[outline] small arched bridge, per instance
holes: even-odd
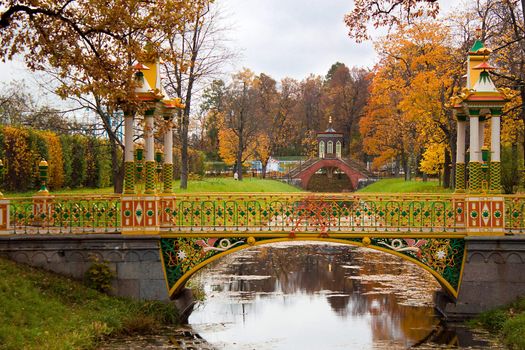
[[[304,163],[292,169],[286,176],[293,182],[297,184],[304,189],[311,189],[311,181],[319,170],[323,169],[327,170],[327,178],[323,181],[331,181],[335,169],[338,170],[348,178],[349,183],[349,187],[344,189],[348,191],[354,191],[358,188],[359,180],[365,180],[370,178],[373,175],[367,171],[362,164],[352,159],[348,158],[347,159],[334,157],[329,158],[326,157],[322,158],[313,158],[309,159]]]
[[[510,235],[517,237],[525,232],[525,197],[519,196],[450,194],[436,195],[415,195],[276,193],[272,194],[208,194],[174,195],[135,195],[76,197],[66,196],[36,196],[31,198],[5,199],[0,202],[0,231],[9,236],[20,235],[43,238],[48,235],[87,234],[156,235],[159,243],[159,252],[170,297],[175,297],[182,289],[186,281],[203,266],[227,254],[257,245],[292,240],[332,242],[368,247],[399,256],[427,270],[435,277],[452,300],[458,299],[465,276],[465,265],[468,260],[468,240],[474,237],[498,237],[504,240]],[[523,252],[516,255],[523,265],[525,257]]]

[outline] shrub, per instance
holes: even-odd
[[[101,261],[97,256],[93,255],[90,258],[92,262],[91,266],[88,269],[85,274],[85,280],[88,287],[94,289],[98,291],[108,293],[111,289],[111,282],[114,277],[114,274],[109,267],[108,263],[105,261]]]
[[[9,126],[3,127],[3,142],[2,146],[5,159],[5,164],[6,168],[4,181],[6,190],[13,191],[19,190],[24,191],[33,188],[34,171],[36,166],[33,162],[33,154],[30,147],[29,140],[29,133],[27,129],[18,128]]]

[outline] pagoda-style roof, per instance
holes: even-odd
[[[471,49],[470,48],[470,53],[475,53],[479,50],[485,47],[482,41],[478,40],[476,40],[473,45]]]
[[[458,118],[464,118],[464,114],[468,114],[466,109],[471,108],[478,109],[482,108],[499,109],[503,107],[505,103],[509,101],[511,97],[508,89],[498,89],[493,82],[488,71],[495,69],[487,61],[488,57],[492,51],[483,44],[480,40],[476,40],[469,53],[467,76],[467,87],[462,90],[459,94],[451,98],[451,106],[458,111]]]

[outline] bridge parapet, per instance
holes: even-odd
[[[46,238],[82,234],[95,238],[104,237],[103,233],[120,233],[123,239],[155,233],[160,260],[170,297],[176,297],[190,277],[203,266],[227,254],[256,245],[293,240],[332,242],[372,248],[399,256],[422,267],[434,276],[457,306],[467,299],[467,289],[462,287],[462,280],[470,281],[472,276],[463,277],[466,265],[470,239],[478,239],[484,236],[505,241],[504,235],[513,235],[522,242],[521,234],[525,233],[525,196],[450,194],[365,194],[348,193],[327,194],[297,193],[211,193],[166,195],[50,196],[5,199],[0,201],[0,233],[8,234],[0,240],[42,241]],[[506,287],[508,278],[503,277],[495,282]]]
[[[458,194],[366,194],[344,193],[334,194],[302,193],[202,193],[177,195],[144,195],[54,196],[4,199],[0,202],[0,232],[16,234],[107,233],[137,234],[206,233],[210,234],[227,232],[284,233],[291,235],[306,233],[322,235],[344,233],[394,234],[398,233],[448,235],[453,234],[458,236],[518,234],[525,233],[525,196],[493,196]]]

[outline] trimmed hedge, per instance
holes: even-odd
[[[38,164],[43,158],[49,163],[49,174],[48,189],[55,190],[66,188],[95,187],[106,187],[112,185],[111,158],[108,141],[96,137],[80,135],[59,135],[50,131],[42,131],[24,127],[0,126],[0,157],[4,163],[4,177],[1,186],[2,190],[14,192],[21,192],[39,188],[38,169]]]

